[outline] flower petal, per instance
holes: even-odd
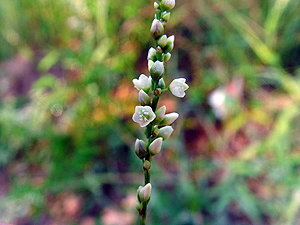
[[[154,112],[153,112],[151,107],[149,106],[136,106],[135,108],[135,112],[132,117],[133,121],[139,123],[140,126],[143,127],[147,126],[148,124],[154,120],[156,116]]]

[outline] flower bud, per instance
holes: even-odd
[[[154,19],[151,26],[150,31],[155,39],[157,39],[162,36],[164,32],[164,28],[162,23],[157,19]]]
[[[161,137],[160,137],[156,139],[149,145],[149,153],[154,156],[155,155],[156,155],[160,152],[162,145],[163,138]]]
[[[148,105],[152,104],[151,103],[149,95],[142,90],[140,90],[139,93],[139,101],[142,106]]]
[[[139,186],[137,190],[138,193],[143,187],[144,186]]]
[[[156,96],[160,96],[162,91],[160,90],[162,89],[159,88],[155,89],[154,94]]]
[[[152,66],[150,70],[151,77],[155,80],[157,80],[163,75],[164,71],[164,66],[163,62],[159,61],[156,61]]]
[[[163,51],[161,47],[159,45],[156,49],[156,59],[159,61],[163,61]]]
[[[169,11],[175,7],[175,0],[162,0],[161,5],[161,6],[164,10]]]
[[[165,54],[164,55],[164,61],[167,62],[171,57],[171,53],[169,52]]]
[[[157,136],[159,132],[158,124],[157,126],[156,124],[153,128],[152,137],[155,137],[153,138],[157,137]]]
[[[148,52],[147,60],[157,61],[156,60],[156,50],[152,47],[151,47]]]
[[[151,165],[151,163],[147,160],[145,160],[143,164],[143,169],[148,170],[150,169]]]
[[[151,68],[154,64],[155,63],[151,60],[148,60],[148,70],[150,73]]]
[[[138,201],[136,201],[135,206],[138,212],[139,211],[140,212],[142,208],[142,204]]]
[[[161,128],[159,132],[158,136],[163,138],[163,140],[165,140],[169,138],[173,131],[173,128],[170,126],[164,126],[166,127]]]
[[[173,35],[169,36],[167,39],[167,43],[164,49],[166,53],[167,52],[171,52],[174,46],[174,42],[175,36]]]
[[[141,202],[140,199],[139,194],[141,190],[143,187],[144,186],[139,186],[137,190],[137,197],[139,202]]]
[[[158,123],[162,121],[166,111],[166,106],[163,106],[161,107],[155,111],[156,117],[154,121],[154,123]]]
[[[138,199],[141,203],[146,201],[150,198],[151,190],[152,187],[150,183],[147,183],[145,186],[138,190]]]
[[[154,2],[154,9],[158,9],[160,5],[156,2]]]
[[[141,159],[142,159],[148,154],[147,149],[146,143],[144,141],[137,139],[136,138],[135,147],[135,152],[137,156]]]
[[[170,18],[170,14],[172,13],[168,12],[166,12],[166,11],[162,13],[162,17],[164,21],[168,22],[169,18]]]
[[[165,83],[163,78],[160,78],[159,82],[158,83],[158,88],[163,89],[165,89]]]
[[[169,125],[171,124],[178,118],[179,114],[177,113],[168,113],[170,114],[166,114],[163,119],[160,123],[159,125],[161,126],[165,125]]]
[[[163,48],[166,46],[167,42],[167,36],[166,35],[162,35],[158,40],[158,42],[157,42],[159,46],[161,46]]]

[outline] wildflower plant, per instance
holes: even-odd
[[[167,114],[165,105],[157,109],[159,99],[164,91],[169,91],[175,96],[181,98],[185,96],[185,91],[190,87],[185,83],[187,79],[183,78],[174,79],[167,88],[164,81],[165,69],[165,64],[171,57],[171,52],[174,46],[174,35],[168,37],[164,32],[168,21],[170,17],[170,10],[174,8],[175,4],[175,0],[158,0],[154,3],[155,17],[151,25],[150,31],[155,41],[156,46],[149,49],[147,57],[148,63],[148,68],[150,75],[141,74],[138,79],[133,79],[134,86],[139,92],[139,101],[141,106],[135,106],[135,112],[132,118],[134,122],[138,123],[141,127],[145,128],[145,134],[147,141],[137,139],[135,143],[135,153],[143,161],[144,178],[145,182],[144,186],[140,186],[137,191],[137,197],[136,208],[139,212],[141,225],[146,224],[146,220],[147,206],[150,200],[150,197],[152,186],[150,182],[150,170],[152,157],[158,154],[161,150],[163,141],[169,138],[173,131],[173,129],[170,125],[178,118],[179,114],[175,112]]]

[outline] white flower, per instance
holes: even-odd
[[[146,126],[155,119],[156,115],[155,114],[150,106],[136,106],[135,108],[135,112],[132,118],[134,122],[138,122],[141,127],[145,127]]]
[[[186,81],[186,79],[184,78],[177,78],[179,79],[174,79],[171,83],[169,87],[170,89],[170,90],[174,96],[179,97],[181,98],[185,96],[185,91],[190,87],[185,83]]]
[[[132,81],[134,85],[134,86],[137,90],[141,90],[141,89],[145,91],[147,93],[149,90],[151,86],[151,77],[147,77],[146,75],[142,74],[139,77],[139,79],[133,79]]]

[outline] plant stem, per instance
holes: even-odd
[[[140,223],[141,225],[145,225],[146,223],[147,208],[148,202],[149,204],[150,199],[144,202],[143,203],[142,210],[140,212]],[[150,183],[150,169],[145,169],[144,167],[144,181],[145,185],[148,183]],[[153,158],[149,155],[145,158],[150,162],[151,162],[151,158]]]
[[[145,225],[146,223],[146,211],[145,214],[144,213],[141,217],[141,225]]]
[[[150,183],[150,170],[144,169],[144,177],[145,185],[148,183]]]
[[[152,108],[155,113],[155,109],[156,110],[159,98],[158,96],[154,96],[153,99],[152,104]]]
[[[156,80],[156,81],[152,83],[152,87],[153,95],[151,107],[154,112],[156,111],[161,92],[157,95],[155,94],[155,90],[157,89],[159,81],[159,79]],[[148,200],[142,203],[142,208],[139,212],[140,218],[140,223],[141,225],[145,225],[146,223],[147,210],[147,206],[150,200],[150,197]],[[145,132],[146,136],[148,140],[147,147],[147,149],[153,140],[152,131],[153,133],[153,123],[151,123],[146,127]],[[149,183],[150,183],[150,168],[146,169],[145,167],[144,169],[144,181],[145,185]],[[160,9],[159,9],[155,11],[156,15],[156,18],[160,20],[162,16],[162,13]],[[151,163],[152,156],[148,153],[144,160],[148,160]],[[157,40],[155,42],[156,48],[159,46]],[[161,57],[157,59],[163,62],[162,54]],[[158,0],[159,3],[162,0]],[[165,89],[166,90],[161,90],[163,91],[167,90]]]
[[[145,202],[143,202],[143,204],[142,209],[140,213],[141,221],[141,225],[145,225],[146,223],[147,210],[147,206],[149,202],[149,200]],[[146,173],[145,175],[145,183],[146,183]],[[147,176],[148,177],[150,178],[150,173],[149,176]],[[150,180],[149,181],[150,183]]]

